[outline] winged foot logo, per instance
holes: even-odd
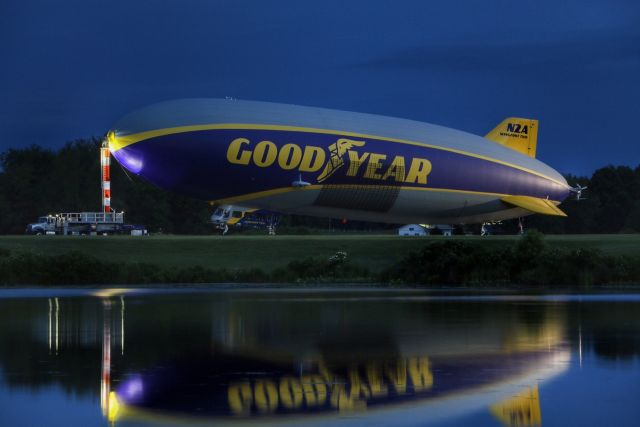
[[[276,167],[286,171],[295,170],[299,172],[313,173],[321,171],[317,178],[317,183],[322,183],[346,166],[344,177],[359,177],[372,180],[383,181],[394,181],[398,183],[419,184],[426,185],[432,169],[432,163],[427,159],[416,157],[406,158],[402,155],[390,155],[360,150],[366,146],[366,141],[344,138],[340,138],[326,149],[311,145],[302,146],[291,142],[278,147],[273,141],[263,140],[253,145],[252,141],[246,138],[236,138],[229,145],[227,151],[227,161],[232,164],[246,166],[253,165],[263,168]]]
[[[322,173],[318,177],[318,182],[322,182],[332,175],[337,169],[344,165],[344,156],[352,147],[361,147],[365,145],[365,141],[348,140],[350,139],[340,138],[336,143],[332,144],[329,148],[330,157]]]

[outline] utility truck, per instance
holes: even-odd
[[[102,235],[121,234],[144,235],[148,233],[143,226],[128,224],[124,224],[124,212],[80,212],[78,213],[61,213],[39,217],[36,223],[27,224],[26,234],[43,235]]]

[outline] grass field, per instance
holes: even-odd
[[[346,251],[350,260],[360,265],[368,267],[371,272],[378,272],[390,266],[409,252],[417,250],[426,244],[445,239],[461,239],[467,241],[476,241],[484,245],[496,246],[513,244],[519,236],[459,236],[446,238],[442,236],[420,237],[401,237],[393,235],[365,235],[252,236],[153,236],[141,237],[119,236],[0,236],[0,248],[16,251],[26,251],[46,255],[56,255],[75,250],[106,260],[117,262],[143,262],[177,267],[198,266],[233,269],[256,267],[268,272],[289,262],[311,256],[328,257],[339,251]],[[640,255],[640,234],[630,235],[563,235],[547,236],[546,241],[549,246],[576,248],[597,248],[607,254],[620,255]]]

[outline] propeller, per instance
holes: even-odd
[[[576,187],[574,187],[570,188],[570,191],[576,194],[576,196],[575,200],[582,200],[582,191],[587,189],[589,187],[585,186],[581,186],[580,184],[577,184]]]

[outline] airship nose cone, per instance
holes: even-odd
[[[141,174],[143,170],[144,166],[143,158],[141,153],[137,153],[134,149],[123,148],[112,153],[115,159],[127,170],[137,175]]]
[[[108,139],[110,151],[117,162],[126,170],[161,188],[204,200],[214,200],[220,193],[212,192],[209,184],[220,179],[220,168],[210,167],[208,161],[210,157],[219,158],[216,152],[209,156],[202,153],[202,141],[198,140],[196,146],[189,144],[189,139],[183,135],[182,139],[176,140],[173,135],[156,137],[128,133],[123,130],[121,134],[116,131],[112,137]]]

